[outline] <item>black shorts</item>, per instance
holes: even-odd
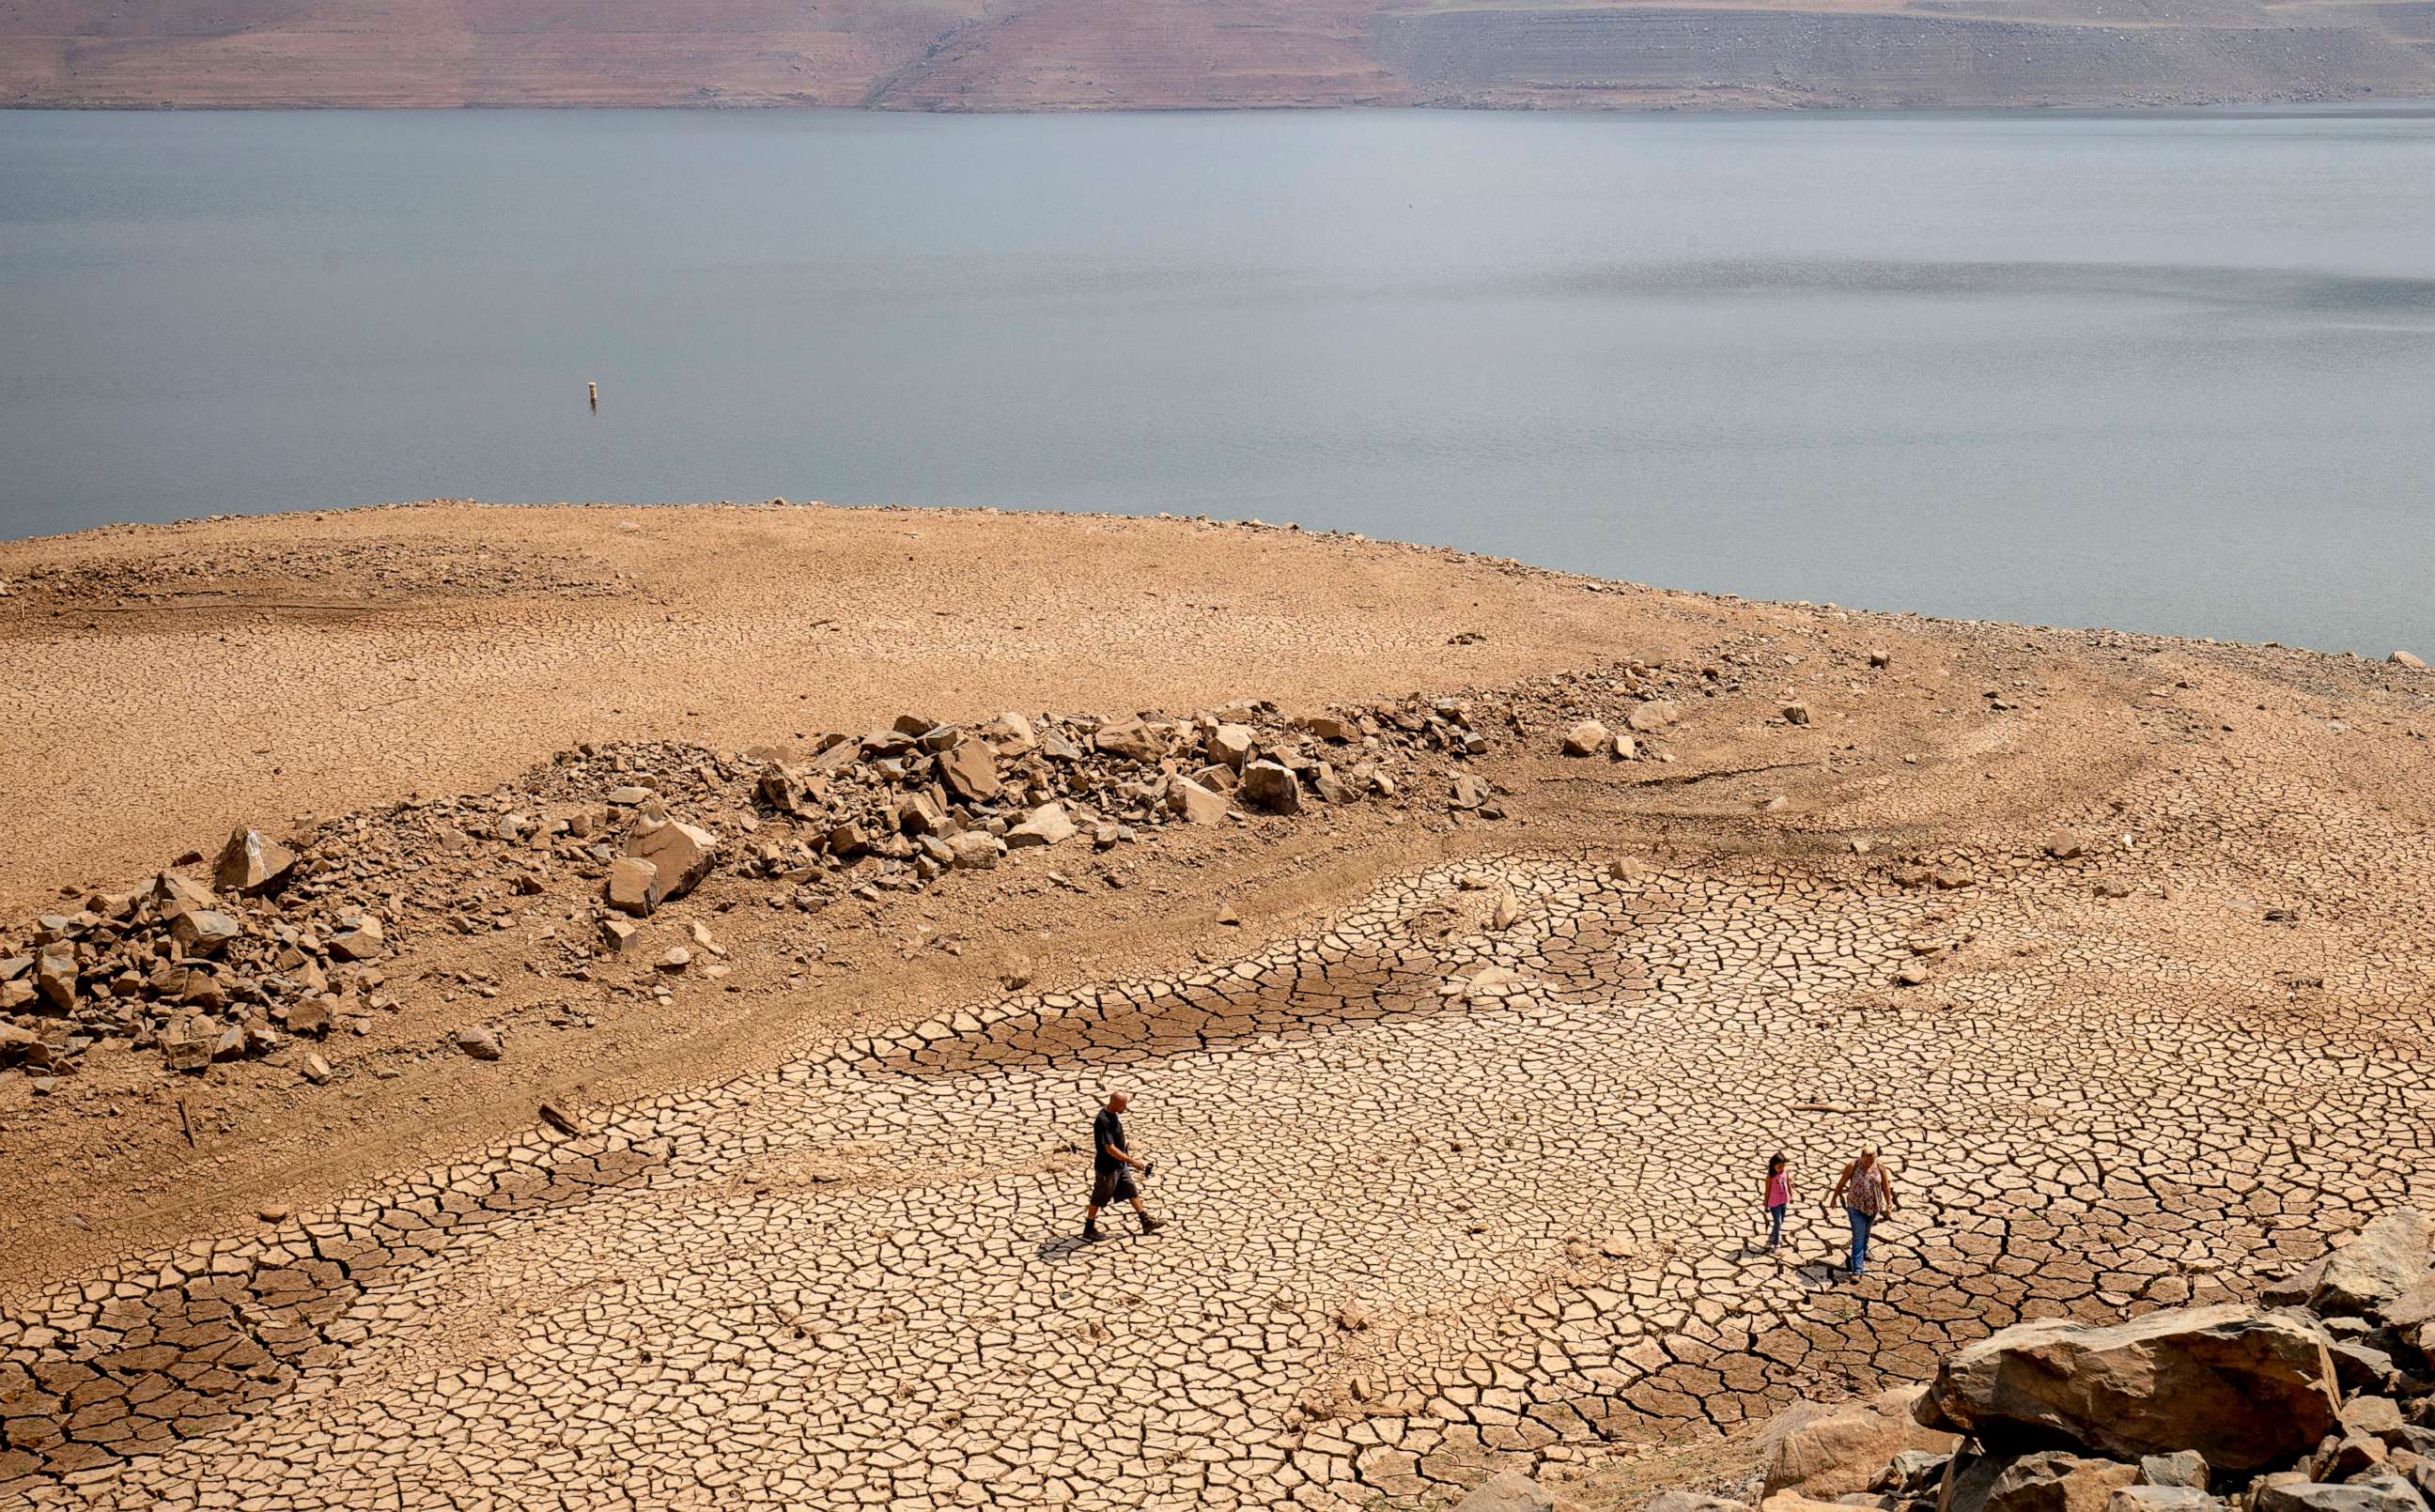
[[[1138,1199],[1138,1190],[1131,1167],[1119,1166],[1097,1173],[1090,1206],[1104,1207],[1119,1202]]]

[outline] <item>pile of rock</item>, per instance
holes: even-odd
[[[1770,1426],[1773,1457],[1752,1495],[1765,1512],[1812,1512],[1860,1505],[1889,1512],[2426,1512],[2435,1473],[2435,1218],[2403,1209],[2380,1217],[2345,1247],[2267,1293],[2259,1307],[2234,1304],[2160,1311],[2108,1327],[2054,1318],[2011,1327],[1945,1359],[1929,1383],[1839,1409],[1799,1405]],[[1649,1512],[1725,1512],[1748,1503],[1672,1491],[1649,1503]]]
[[[993,868],[1009,851],[1087,840],[1104,850],[1166,825],[1204,826],[1363,801],[1427,802],[1494,818],[1494,789],[1457,765],[1488,748],[1465,700],[1414,699],[1288,721],[1269,703],[1243,703],[1186,717],[1004,714],[970,730],[907,713],[882,730],[729,754],[683,742],[586,745],[487,793],[413,801],[328,821],[285,843],[242,829],[207,868],[199,853],[130,889],[72,894],[73,903],[0,935],[0,1068],[20,1066],[46,1082],[100,1044],[159,1051],[171,1069],[198,1074],[231,1058],[294,1056],[296,1038],[369,1025],[371,1013],[389,1007],[379,963],[419,934],[482,936],[527,921],[544,895],[593,894],[596,934],[561,942],[579,954],[619,953],[639,936],[630,922],[684,896],[719,867],[773,883],[767,902],[815,911],[841,899],[920,888],[950,870]],[[305,1053],[299,1069],[320,1081],[328,1066]],[[1439,767],[1425,799],[1419,773]]]
[[[250,829],[233,833],[207,875],[188,865],[160,872],[143,888],[84,895],[73,910],[42,916],[11,944],[0,947],[0,1065],[22,1065],[39,1076],[61,1074],[95,1044],[114,1039],[139,1049],[157,1048],[172,1070],[199,1072],[218,1061],[275,1053],[296,1037],[319,1038],[340,1020],[365,1012],[382,980],[378,964],[390,949],[389,916],[378,905],[331,893],[294,850]]]
[[[807,911],[923,888],[950,872],[995,868],[1010,852],[1081,845],[1105,851],[1163,829],[1221,827],[1343,805],[1383,803],[1465,822],[1504,816],[1496,787],[1472,765],[1501,736],[1519,746],[1536,730],[1587,714],[1645,734],[1681,717],[1671,696],[1704,679],[1636,662],[1539,679],[1483,697],[1410,697],[1290,717],[1268,701],[1241,702],[1183,716],[1006,713],[966,726],[907,713],[880,730],[726,752],[682,741],[586,744],[485,793],[409,801],[324,821],[283,842],[240,830],[206,872],[199,854],[130,889],[73,894],[75,905],[0,934],[0,1065],[57,1076],[97,1043],[159,1050],[172,1069],[198,1074],[237,1057],[295,1058],[308,1079],[326,1079],[329,1068],[294,1042],[339,1027],[362,1032],[393,1000],[379,990],[396,950],[413,940],[544,926],[567,974],[652,942],[636,921],[684,897],[717,870],[761,885],[763,904]],[[1599,747],[1624,755],[1625,735]]]
[[[921,886],[950,870],[992,868],[1010,850],[1053,848],[1083,836],[1103,850],[1164,825],[1214,825],[1254,813],[1292,816],[1316,803],[1349,804],[1398,796],[1418,749],[1479,750],[1460,705],[1318,715],[1287,724],[1266,704],[1244,704],[1183,718],[1002,715],[969,730],[911,713],[862,737],[829,735],[803,750],[765,749],[754,787],[764,817],[788,821],[786,835],[761,837],[748,848],[747,869],[824,894]]]

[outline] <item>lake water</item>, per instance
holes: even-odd
[[[1252,516],[1442,543],[1666,585],[1965,615],[2435,652],[2435,116],[2403,112],[2194,116],[1601,116],[1410,112],[1001,117],[678,112],[0,114],[0,533],[442,495],[498,500],[791,498]]]

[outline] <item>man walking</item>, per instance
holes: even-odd
[[[1838,1200],[1843,1204],[1851,1228],[1848,1274],[1856,1280],[1864,1272],[1871,1232],[1874,1223],[1897,1211],[1891,1181],[1874,1145],[1863,1145],[1856,1159],[1845,1167],[1826,1200],[1829,1211]]]
[[[1105,1237],[1097,1223],[1101,1209],[1118,1200],[1130,1201],[1139,1219],[1141,1230],[1145,1235],[1156,1232],[1164,1224],[1148,1215],[1140,1196],[1133,1171],[1148,1171],[1148,1166],[1130,1156],[1120,1117],[1130,1104],[1124,1092],[1112,1093],[1095,1120],[1093,1140],[1095,1177],[1082,1237],[1094,1243]]]

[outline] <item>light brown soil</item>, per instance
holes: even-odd
[[[1452,814],[1441,791],[1047,853],[808,917],[764,907],[769,885],[722,870],[672,914],[716,930],[734,975],[678,978],[667,1005],[608,992],[565,1022],[566,982],[540,973],[544,924],[421,941],[389,966],[403,1005],[360,1040],[331,1040],[332,1087],[251,1060],[189,1081],[139,1056],[98,1057],[40,1099],[26,1076],[0,1076],[12,1201],[0,1214],[0,1296],[198,1238],[220,1275],[262,1274],[293,1246],[351,1246],[350,1334],[306,1305],[299,1358],[245,1388],[269,1400],[324,1372],[343,1389],[144,1461],[105,1505],[177,1504],[174,1486],[239,1481],[277,1506],[378,1483],[383,1414],[454,1413],[421,1425],[460,1468],[495,1452],[509,1485],[632,1337],[682,1363],[698,1329],[781,1297],[820,1349],[766,1457],[754,1493],[798,1505],[891,1494],[883,1482],[804,1481],[815,1442],[854,1461],[935,1409],[957,1445],[1057,1434],[958,1375],[1001,1317],[983,1284],[1075,1291],[982,1364],[1064,1374],[1086,1314],[1097,1375],[1143,1400],[1181,1370],[1216,1435],[1305,1476],[1313,1506],[1441,1492],[1499,1463],[1563,1470],[1618,1444],[1733,1430],[1791,1396],[1918,1375],[1937,1350],[2016,1317],[2239,1294],[2395,1198],[2424,1198],[2423,1008],[2435,986],[2428,673],[2281,650],[1750,604],[1575,579],[1436,551],[1175,522],[791,509],[494,511],[454,506],[125,531],[0,547],[0,668],[42,715],[9,731],[7,894],[28,913],[59,884],[125,880],[241,822],[488,785],[581,738],[670,736],[731,746],[877,724],[903,709],[970,722],[1002,709],[1189,712],[1243,696],[1303,710],[1472,688],[1505,819]],[[1895,1143],[1917,1203],[1866,1289],[1824,1291],[1816,1219],[1783,1265],[1750,1254],[1743,1168],[1779,1141],[1802,1151],[1811,1196],[1831,1155],[1867,1135]],[[1142,1125],[1185,1163],[1159,1191],[1186,1220],[1150,1247],[1064,1253],[1067,1106],[1113,1074],[1150,1086]],[[579,1152],[619,1188],[372,1261],[393,1215],[527,1177]],[[1568,724],[1637,709],[1615,667],[1659,666],[1684,715],[1632,763],[1558,755]],[[0,1366],[88,1338],[105,1286],[0,1308]],[[610,1431],[598,1500],[686,1477],[691,1444]],[[1228,1480],[1134,1482],[1097,1485],[1108,1503],[1273,1504]],[[1729,1448],[1597,1470],[1586,1494],[1733,1473]],[[442,1049],[446,1030],[475,1021],[509,1029],[509,1056],[482,1065]],[[868,1380],[948,1382],[951,1398],[870,1417]],[[972,1284],[924,1284],[874,1315],[870,1297],[941,1264],[930,1234]],[[154,1257],[119,1275],[119,1297],[181,1297]],[[533,1141],[544,1098],[587,1125],[561,1153]],[[1225,1366],[1241,1327],[1270,1330],[1265,1368]],[[652,1417],[739,1406],[676,1383]],[[585,1297],[634,1286],[609,1340]],[[1352,1286],[1375,1326],[1330,1321]],[[1519,973],[1493,991],[1460,986],[1488,965]],[[1023,1480],[1002,1501],[1045,1503],[1055,1486]],[[1036,995],[1091,988],[1087,1014]],[[881,1128],[902,1160],[854,1153]],[[10,1335],[19,1314],[64,1337]]]
[[[231,830],[432,793],[481,788],[579,741],[674,737],[735,747],[824,730],[866,730],[909,709],[1187,709],[1261,696],[1293,709],[1392,692],[1500,682],[1618,653],[1663,653],[1708,613],[1694,601],[1600,594],[1481,558],[1273,530],[1116,518],[803,507],[509,508],[440,505],[127,528],[0,546],[0,580],[20,585],[0,606],[0,679],[20,702],[1,737],[0,910],[25,913],[61,887],[131,875]]]

